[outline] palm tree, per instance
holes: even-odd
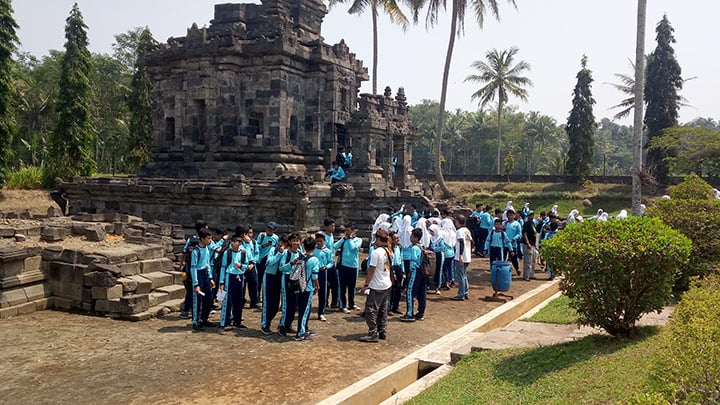
[[[632,182],[632,211],[634,215],[641,215],[641,201],[642,193],[641,189],[642,153],[643,94],[644,90],[644,65],[645,59],[644,55],[645,37],[646,14],[647,0],[638,0],[638,4],[636,34],[636,50],[634,92],[634,116],[633,139],[633,159]]]
[[[535,145],[538,145],[544,149],[545,144],[549,141],[557,129],[557,124],[554,118],[546,115],[542,115],[536,111],[532,111],[527,115],[526,126],[526,131],[528,138],[530,160],[534,165],[528,169],[528,177],[533,174],[534,174],[537,168],[536,160]]]
[[[378,6],[382,7],[392,23],[399,24],[404,31],[406,30],[409,22],[408,19],[399,7],[396,0],[354,0],[347,13],[354,14],[360,14],[364,12],[366,8],[370,8],[372,16],[373,40],[373,56],[372,79],[372,90],[373,96],[377,94],[378,35],[377,22],[378,10]],[[331,8],[336,5],[342,3],[344,3],[348,0],[329,0],[329,5]]]
[[[443,74],[442,84],[435,144],[434,167],[436,178],[445,196],[448,197],[452,195],[443,178],[440,162],[441,158],[441,145],[446,112],[445,108],[449,73],[456,36],[460,36],[464,30],[464,19],[467,6],[470,4],[474,12],[476,20],[481,29],[483,27],[486,13],[489,9],[499,21],[498,0],[471,0],[470,3],[466,0],[452,0],[451,21],[451,27]],[[433,26],[437,23],[440,10],[446,10],[446,0],[410,0],[414,21],[418,21],[420,10],[427,5],[426,26]],[[507,0],[510,4],[517,8],[515,0]]]
[[[483,61],[475,61],[471,66],[481,73],[467,76],[465,81],[487,83],[472,95],[471,99],[479,99],[481,107],[498,97],[498,134],[497,157],[497,175],[501,174],[501,129],[502,107],[507,101],[509,95],[513,95],[524,101],[528,99],[528,93],[524,86],[533,86],[532,81],[528,78],[520,75],[530,69],[530,64],[524,61],[520,61],[514,65],[514,58],[520,49],[512,46],[509,50],[499,51],[495,49],[487,52],[485,56],[487,63]]]

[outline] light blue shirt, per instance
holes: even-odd
[[[512,245],[510,242],[510,238],[502,231],[498,232],[493,230],[491,231],[486,240],[484,250],[488,252],[490,247],[508,248],[512,253],[513,249]]]
[[[295,258],[299,256],[300,252],[293,252],[287,249],[282,255],[279,262],[279,269],[282,274],[288,275],[292,273],[292,262]]]
[[[317,248],[314,252],[314,256],[318,259],[319,263],[319,267],[325,267],[326,271],[330,269],[334,266],[334,257],[330,250],[326,247],[321,248]]]
[[[244,261],[241,249],[237,251],[229,250],[223,254],[222,263],[222,269],[220,275],[220,281],[223,283],[227,283],[226,277],[230,275],[237,275],[244,274],[248,267],[249,264],[247,252],[244,256]],[[236,267],[235,263],[240,263],[240,268]]]
[[[269,252],[268,252],[265,270],[265,273],[268,274],[274,275],[278,273],[280,259],[284,256],[282,253],[277,252],[276,247],[271,247]]]
[[[359,263],[359,252],[362,245],[362,239],[357,237],[351,239],[343,238],[337,241],[334,246],[336,249],[340,249],[342,245],[342,253],[339,264],[344,266],[358,269]]]
[[[487,212],[483,212],[480,216],[481,224],[480,222],[480,227],[489,231],[493,229],[494,227],[494,219],[495,219],[491,214]]]
[[[410,271],[416,271],[420,268],[422,261],[422,253],[421,249],[417,244],[413,244],[410,249],[409,259],[410,263]]]
[[[258,258],[258,262],[265,258],[273,247],[277,246],[280,237],[276,233],[270,236],[265,232],[261,232],[256,239],[256,243],[259,250]],[[262,246],[268,242],[272,242],[271,246],[264,247]]]
[[[204,270],[207,274],[208,280],[212,280],[212,273],[210,270],[210,261],[212,253],[208,246],[202,247],[198,246],[192,251],[191,256],[191,266],[190,266],[192,282],[193,282],[193,287],[198,286],[198,272]]]
[[[307,283],[306,292],[313,292],[315,291],[313,282],[311,281],[319,279],[318,278],[320,263],[318,259],[314,255],[307,258],[305,266],[306,275],[307,279]]]

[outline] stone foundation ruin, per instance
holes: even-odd
[[[319,0],[263,0],[261,4],[216,4],[215,15],[209,27],[192,26],[185,37],[173,38],[143,60],[154,83],[154,146],[151,161],[133,178],[83,178],[59,184],[72,213],[122,212],[153,220],[169,221],[191,227],[196,219],[204,219],[214,226],[233,227],[241,222],[259,226],[270,220],[280,223],[281,230],[317,229],[325,217],[334,217],[339,224],[354,222],[369,227],[379,212],[408,202],[423,203],[411,165],[414,134],[408,120],[406,99],[402,87],[394,97],[388,87],[383,95],[357,94],[362,81],[368,80],[367,70],[343,42],[327,45],[320,33],[327,7]],[[330,186],[324,176],[340,145],[353,147],[353,166],[347,170],[347,180]],[[393,157],[396,163],[393,176]]]

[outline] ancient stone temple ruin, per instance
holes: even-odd
[[[72,212],[119,212],[140,216],[145,219],[171,221],[189,226],[198,218],[224,227],[244,223],[259,225],[273,219],[288,229],[317,228],[328,215],[340,222],[370,224],[379,211],[389,205],[420,200],[419,188],[410,165],[414,135],[408,120],[405,93],[400,87],[394,97],[389,87],[383,95],[358,94],[362,82],[368,80],[367,70],[342,40],[334,45],[325,44],[320,25],[328,10],[320,0],[263,0],[261,4],[218,4],[209,27],[198,28],[194,23],[185,37],[173,38],[144,60],[154,84],[154,147],[151,161],[133,178],[78,179],[60,185]],[[345,181],[332,186],[323,178],[339,146],[352,146],[354,158]]]

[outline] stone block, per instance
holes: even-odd
[[[47,212],[47,218],[59,217],[63,216],[63,214],[60,208],[53,206],[49,206]]]
[[[107,257],[109,264],[113,264],[126,263],[134,262],[138,260],[136,252],[135,252],[128,248],[122,249],[111,251],[103,252]]]
[[[22,260],[28,256],[27,249],[23,247],[10,245],[6,246],[0,247],[0,262],[13,262]]]
[[[159,226],[159,234],[162,236],[168,236],[168,237],[172,235],[173,226],[170,223],[158,222],[155,224]]]
[[[142,222],[142,218],[136,216],[128,215],[121,215],[120,220],[121,222],[128,223]]]
[[[117,268],[121,269],[120,270],[120,275],[125,276],[137,275],[141,273],[140,268],[140,263],[138,262],[135,262],[131,263],[123,263],[117,264]]]
[[[72,300],[56,296],[54,297],[53,298],[54,308],[62,310],[70,310],[72,307]]]
[[[172,275],[173,277],[173,284],[175,284],[182,285],[183,283],[182,277],[184,272],[173,270],[170,271],[164,271],[167,273]]]
[[[22,260],[18,261],[6,262],[0,263],[0,278],[6,278],[19,275],[23,270],[24,264]]]
[[[122,276],[122,271],[117,265],[113,264],[107,264],[95,262],[91,262],[88,266],[89,271],[108,272],[112,274],[113,276],[118,277]]]
[[[18,311],[18,315],[30,314],[36,311],[36,304],[33,302],[27,302],[29,303],[22,304],[18,306],[17,307]]]
[[[79,263],[88,265],[92,263],[107,264],[108,260],[107,257],[100,255],[93,254],[89,254],[85,252],[82,252],[82,254],[79,259]]]
[[[106,300],[99,299],[95,301],[94,307],[94,311],[99,312],[105,313],[110,312],[110,301]]]
[[[80,285],[84,285],[84,275],[89,272],[90,272],[89,267],[85,265],[81,265],[77,264],[72,266],[73,283]]]
[[[127,296],[119,298],[119,313],[123,315],[128,315],[137,314],[146,311],[149,307],[149,294],[137,294],[133,295]]]
[[[155,289],[161,287],[173,284],[173,275],[163,272],[154,272],[150,273],[143,274],[143,277],[151,281],[152,283],[151,289]]]
[[[26,248],[27,256],[29,257],[36,256],[40,256],[44,249],[42,246],[38,245],[32,245],[34,246],[29,246]]]
[[[171,311],[171,309],[164,305],[158,305],[150,308],[149,308],[147,312],[153,317],[157,318],[161,318],[173,311]]]
[[[14,227],[10,227],[4,226],[0,228],[0,237],[3,238],[10,238],[15,236],[16,231]]]
[[[164,247],[160,244],[155,244],[146,247],[146,248],[136,251],[138,260],[143,260],[158,259],[164,257]]]
[[[173,268],[173,262],[166,258],[162,258],[158,259],[145,260],[140,262],[141,269],[141,273],[143,274],[161,271],[171,271]]]
[[[34,257],[29,257],[25,259],[24,258],[23,269],[25,271],[39,271],[41,267],[42,260],[41,256],[32,256]]]
[[[144,294],[149,293],[152,288],[152,281],[142,276],[131,276],[127,278],[137,282],[136,294]]]
[[[0,319],[7,319],[18,315],[18,307],[14,306],[16,307],[12,307],[0,308]]]
[[[52,308],[52,300],[49,298],[41,298],[43,299],[35,300],[34,302],[36,307],[36,311],[41,311],[46,310]]]
[[[85,274],[84,277],[84,285],[92,287],[114,287],[117,283],[117,278],[113,274],[109,272],[104,272],[92,271]]]
[[[179,299],[183,299],[185,295],[185,289],[183,285],[170,285],[162,287],[156,289],[155,292],[160,292],[167,293],[170,300]]]
[[[42,259],[48,261],[53,261],[60,260],[62,256],[63,247],[58,245],[50,245],[43,250],[41,254]]]
[[[46,226],[41,229],[40,239],[47,242],[55,242],[63,240],[69,236],[70,232],[67,228]]]
[[[14,235],[14,237],[16,242],[24,242],[27,240],[27,236],[23,234],[18,233]]]
[[[85,312],[92,312],[94,309],[94,304],[91,302],[84,302],[80,303],[80,309]]]
[[[182,306],[184,303],[184,297],[183,299],[179,299],[171,300],[167,301],[164,305],[172,311],[177,312],[181,310]]]
[[[92,299],[100,299],[107,300],[114,299],[122,297],[123,293],[123,285],[119,284],[112,287],[92,287]]]
[[[51,295],[50,285],[42,283],[44,284],[38,284],[22,288],[25,292],[28,301],[34,301],[40,299],[46,298]]]
[[[142,321],[148,320],[151,319],[151,315],[148,311],[144,311],[142,312],[129,315],[123,315],[122,319],[126,319],[133,322]]]
[[[17,289],[0,291],[0,308],[3,308],[12,306],[16,306],[23,303],[27,303],[27,297],[23,288],[19,288]]]
[[[109,311],[107,312],[114,313],[119,313],[120,311],[120,299],[111,299],[113,300],[109,300]]]
[[[81,291],[81,297],[79,301],[84,302],[89,302],[93,300],[92,291],[92,287],[83,287]],[[77,300],[72,300],[75,301]]]
[[[116,282],[123,286],[123,293],[132,293],[136,292],[138,287],[138,283],[137,281],[130,278],[123,277],[116,280],[118,281]]]
[[[72,249],[64,249],[61,255],[61,256],[60,260],[66,263],[71,263],[73,264],[78,263],[79,258],[81,255],[83,253]]]
[[[161,292],[156,291],[149,293],[149,305],[152,306],[156,306],[162,304],[167,301],[169,300],[169,294],[165,292]]]
[[[106,234],[105,228],[99,225],[89,227],[85,228],[84,234],[87,240],[90,241],[97,242],[104,241]]]
[[[142,230],[138,229],[131,228],[127,228],[125,229],[124,230],[123,235],[125,238],[132,237],[142,237],[144,236],[144,232]]]

